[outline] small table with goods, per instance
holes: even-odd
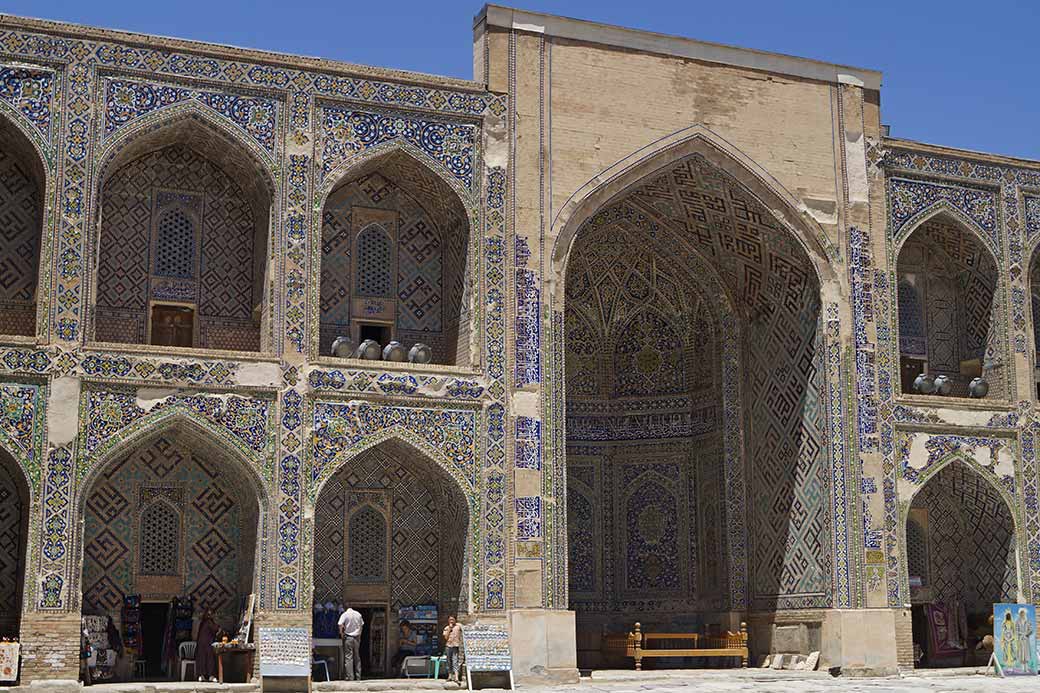
[[[246,656],[245,682],[249,681],[252,675],[256,646],[252,643],[243,643],[236,641],[229,642],[223,642],[213,643],[214,653],[217,659],[218,669],[218,683],[225,683],[224,678],[224,671],[225,657],[238,656]]]

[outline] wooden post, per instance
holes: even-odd
[[[749,664],[748,636],[747,631],[747,626],[746,622],[741,622],[740,627],[741,645],[744,649],[744,655],[742,658],[742,668],[747,668]]]
[[[639,622],[635,622],[634,643],[634,648],[635,670],[640,671],[641,669],[641,656],[642,658],[641,649],[642,649],[641,644],[642,639],[641,626]]]

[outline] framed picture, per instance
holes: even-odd
[[[1035,675],[1039,672],[1036,647],[1036,613],[1035,606],[1026,604],[994,604],[994,655],[1000,668],[1005,675]]]

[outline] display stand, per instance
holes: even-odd
[[[516,689],[511,664],[511,653],[508,629],[503,626],[476,625],[464,627],[462,631],[468,689],[474,690],[473,676],[485,673],[508,673],[511,691]]]

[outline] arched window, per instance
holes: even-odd
[[[371,506],[365,506],[353,514],[350,519],[348,533],[348,579],[355,582],[381,583],[386,581],[387,549],[387,537],[386,520],[380,512]]]
[[[180,519],[178,513],[169,505],[162,501],[155,501],[145,509],[141,516],[140,567],[140,575],[179,575]]]
[[[164,213],[159,220],[157,227],[155,270],[155,276],[174,278],[192,278],[195,273],[195,224],[180,208],[174,208]]]
[[[392,250],[390,238],[386,231],[378,225],[370,225],[361,231],[357,240],[357,259],[356,292],[359,297],[387,298],[393,296],[392,277]]]

